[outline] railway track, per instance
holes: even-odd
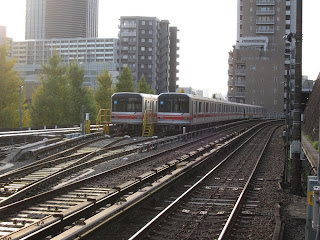
[[[247,198],[246,205],[242,205],[259,161],[270,139],[270,128],[267,127],[249,139],[236,150],[210,171],[174,201],[164,210],[129,239],[164,239],[168,238],[187,239],[224,239],[229,234],[238,212],[242,213],[238,219],[237,226],[248,226],[246,214],[250,215],[249,208],[253,209],[260,201],[251,194],[251,198]],[[242,232],[238,229],[232,233],[233,239],[238,239],[239,233],[246,232],[245,228]],[[240,205],[248,208],[242,211],[239,211]],[[250,234],[241,239],[248,239]],[[257,155],[259,155],[257,162]]]
[[[94,176],[55,190],[3,207],[0,210],[1,214],[11,216],[1,221],[0,225],[1,233],[4,239],[11,236],[11,240],[28,234],[32,240],[30,233],[34,234],[34,239],[39,239],[39,236],[46,236],[57,232],[57,222],[64,220],[62,225],[71,226],[82,221],[77,212],[86,212],[81,217],[87,217],[94,212],[101,212],[106,209],[125,198],[126,194],[130,193],[140,188],[152,180],[160,177],[177,168],[177,164],[187,157],[185,156],[180,159],[166,164],[166,167],[156,167],[155,162],[149,164],[150,171],[146,173],[145,168],[141,166],[137,166],[138,161],[134,161],[117,169],[103,172]],[[136,174],[140,173],[140,175],[130,176],[132,169],[128,166],[136,166],[137,169]],[[156,156],[146,157],[140,162],[147,162]],[[12,216],[13,209],[21,211]],[[187,148],[195,143],[189,140]],[[162,151],[157,155],[162,156],[166,152]],[[155,144],[151,143],[147,145],[153,147]],[[141,147],[138,149],[148,149],[148,147]],[[125,180],[132,178],[136,180],[127,181]],[[61,224],[58,224],[60,227],[58,231],[61,231]],[[194,158],[198,153],[194,152]],[[123,172],[123,168],[128,170]],[[121,176],[118,171],[122,171]],[[111,178],[106,178],[106,176],[111,176]],[[48,230],[45,228],[51,226]],[[235,126],[239,130],[239,126]],[[215,134],[217,138],[220,136]],[[170,151],[178,151],[176,149]],[[103,180],[99,182],[99,178]],[[135,148],[134,152],[137,152]]]
[[[129,145],[134,145],[150,140],[146,139],[112,147],[112,145],[119,143],[121,141],[125,140],[125,138],[119,138],[115,140],[111,140],[107,138],[96,138],[84,143],[82,143],[66,150],[55,154],[18,169],[12,171],[2,175],[0,175],[0,206],[2,206],[29,196],[31,191],[33,195],[37,189],[46,184],[56,180],[61,176],[62,177],[72,172],[78,171],[91,165],[92,166],[101,162],[101,157],[108,153],[108,158],[111,159],[114,152]],[[98,141],[105,143],[98,147],[90,147],[90,145]],[[120,156],[116,152],[114,157]]]

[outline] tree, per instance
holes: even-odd
[[[82,106],[84,106],[84,112],[90,113],[90,119],[92,120],[96,118],[97,112],[97,104],[94,98],[93,94],[91,90],[83,86],[84,78],[84,68],[79,66],[75,60],[69,64],[67,71],[67,78],[69,87],[70,95],[69,93],[70,99],[70,111],[68,121],[73,124],[82,122],[82,118]]]
[[[49,62],[47,65],[43,65],[43,74],[45,74],[41,76],[41,84],[39,88],[35,91],[32,97],[31,116],[33,125],[39,126],[40,125],[64,125],[70,123],[69,119],[70,109],[70,99],[69,92],[68,83],[66,75],[66,66],[61,65],[61,60],[59,56],[55,50],[52,56],[49,60]]]
[[[7,47],[4,45],[0,45],[0,97],[0,128],[15,128],[19,127],[20,118],[19,111],[19,99],[21,93],[22,113],[23,113],[22,120],[22,126],[27,126],[29,117],[27,107],[25,100],[24,90],[22,87],[24,84],[23,80],[20,78],[17,72],[13,70],[15,64],[15,60],[7,60]]]
[[[142,76],[138,83],[138,91],[139,93],[143,93],[154,94],[154,92],[151,88],[146,81],[145,77],[143,76]]]
[[[131,71],[128,66],[123,69],[118,78],[118,82],[116,85],[116,91],[119,92],[134,92],[133,79]]]
[[[111,97],[114,91],[114,89],[112,89],[112,81],[111,76],[107,70],[105,70],[101,75],[97,76],[98,84],[98,88],[95,94],[95,99],[97,102],[99,109],[111,109]]]
[[[213,100],[214,99],[225,100],[225,97],[220,93],[215,93],[213,94],[212,95]]]
[[[182,88],[176,92],[180,93],[185,93],[185,89],[183,88]]]

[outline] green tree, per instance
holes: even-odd
[[[27,127],[29,117],[28,114],[27,105],[25,102],[24,88],[20,87],[24,84],[22,80],[19,76],[17,72],[13,70],[15,64],[15,60],[8,60],[7,55],[7,47],[4,45],[0,45],[0,97],[0,128],[15,128],[19,127],[20,118],[19,111],[19,104],[20,90],[21,92],[21,99],[23,115],[22,118],[22,125]]]
[[[139,93],[143,93],[154,94],[154,92],[151,88],[146,81],[145,77],[143,76],[142,76],[138,83],[138,91]]]
[[[114,92],[114,90],[112,87],[112,81],[111,76],[107,70],[105,70],[101,75],[97,76],[98,84],[98,88],[95,93],[95,99],[97,102],[99,109],[111,109],[111,97]]]
[[[66,75],[67,70],[66,67],[61,64],[61,60],[59,56],[55,50],[52,56],[49,60],[49,62],[47,65],[43,65],[43,74],[45,74],[41,76],[41,84],[39,88],[35,91],[32,97],[31,114],[32,121],[33,125],[37,126],[42,125],[64,125],[70,123],[69,119],[70,109],[70,99],[69,92],[68,83]]]
[[[84,86],[83,87],[84,77],[84,68],[79,66],[75,60],[69,64],[67,71],[67,78],[69,86],[70,95],[70,106],[68,122],[75,124],[80,123],[82,119],[81,112],[82,114],[82,106],[84,106],[84,112],[90,113],[90,117],[91,121],[95,119],[97,114],[97,105],[93,95],[92,91]]]
[[[116,85],[116,91],[119,92],[134,92],[135,90],[133,84],[133,79],[131,71],[129,67],[127,65],[121,72],[118,78],[118,82]]]

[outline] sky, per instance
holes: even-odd
[[[191,87],[195,89],[207,89],[210,95],[216,93],[227,94],[228,66],[228,52],[232,50],[232,46],[235,45],[237,36],[237,0],[224,0],[220,1],[204,0],[193,1],[189,0],[124,0],[118,1],[100,0],[99,5],[99,37],[104,38],[117,38],[121,16],[141,16],[156,17],[160,20],[169,20],[171,26],[177,26],[179,30],[178,35],[180,42],[178,74],[179,80],[177,84],[182,87]],[[307,75],[310,79],[315,80],[320,72],[320,61],[316,58],[320,56],[320,49],[319,45],[320,39],[318,12],[320,8],[320,0],[303,0],[303,43],[302,74]],[[25,0],[0,0],[0,25],[7,27],[7,36],[13,38],[14,42],[24,40],[25,28]]]

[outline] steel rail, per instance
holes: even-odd
[[[151,228],[155,225],[174,208],[184,199],[196,188],[208,178],[212,173],[217,171],[220,167],[221,166],[227,162],[229,158],[237,153],[239,149],[240,149],[245,146],[248,142],[252,140],[254,136],[256,136],[262,129],[262,128],[255,132],[251,137],[247,139],[242,143],[233,151],[226,157],[214,167],[206,174],[192,186],[189,188],[181,195],[168,206],[163,210],[156,216],[137,232],[132,236],[129,238],[130,240],[142,238],[146,233]],[[266,127],[268,126],[263,126]]]
[[[233,209],[230,214],[228,219],[221,232],[217,240],[221,240],[225,239],[228,235],[229,234],[238,212],[241,207],[249,188],[249,185],[252,181],[257,169],[260,164],[261,160],[265,153],[266,148],[269,146],[271,137],[274,133],[281,125],[279,126],[274,127],[273,131],[271,132],[270,133],[264,146],[251,173],[236,202]]]
[[[59,191],[60,193],[67,190],[57,189],[38,196],[23,200],[17,203],[11,204],[5,207],[1,208],[0,207],[0,212],[2,212],[4,214],[8,214],[12,208],[16,209],[16,210],[20,208],[19,205],[20,204],[27,205],[29,201],[30,202],[37,202],[36,198],[38,200],[46,196],[48,197],[51,193],[51,195],[56,195]],[[81,183],[89,179],[85,179],[86,180],[80,180],[82,181],[72,184],[71,184],[65,187],[64,189],[70,188],[72,186],[70,185],[77,186],[81,185]],[[103,176],[103,174],[107,174],[111,172],[112,171],[108,171],[94,176],[90,178],[91,181],[93,178],[97,178]],[[183,145],[189,145],[194,143],[194,141],[193,141]],[[146,161],[151,157],[148,157],[143,160]],[[171,141],[175,140],[172,137]],[[131,164],[136,164],[136,162],[135,162]],[[163,152],[159,153],[162,154],[163,154]],[[123,167],[127,167],[129,166],[125,166]]]

